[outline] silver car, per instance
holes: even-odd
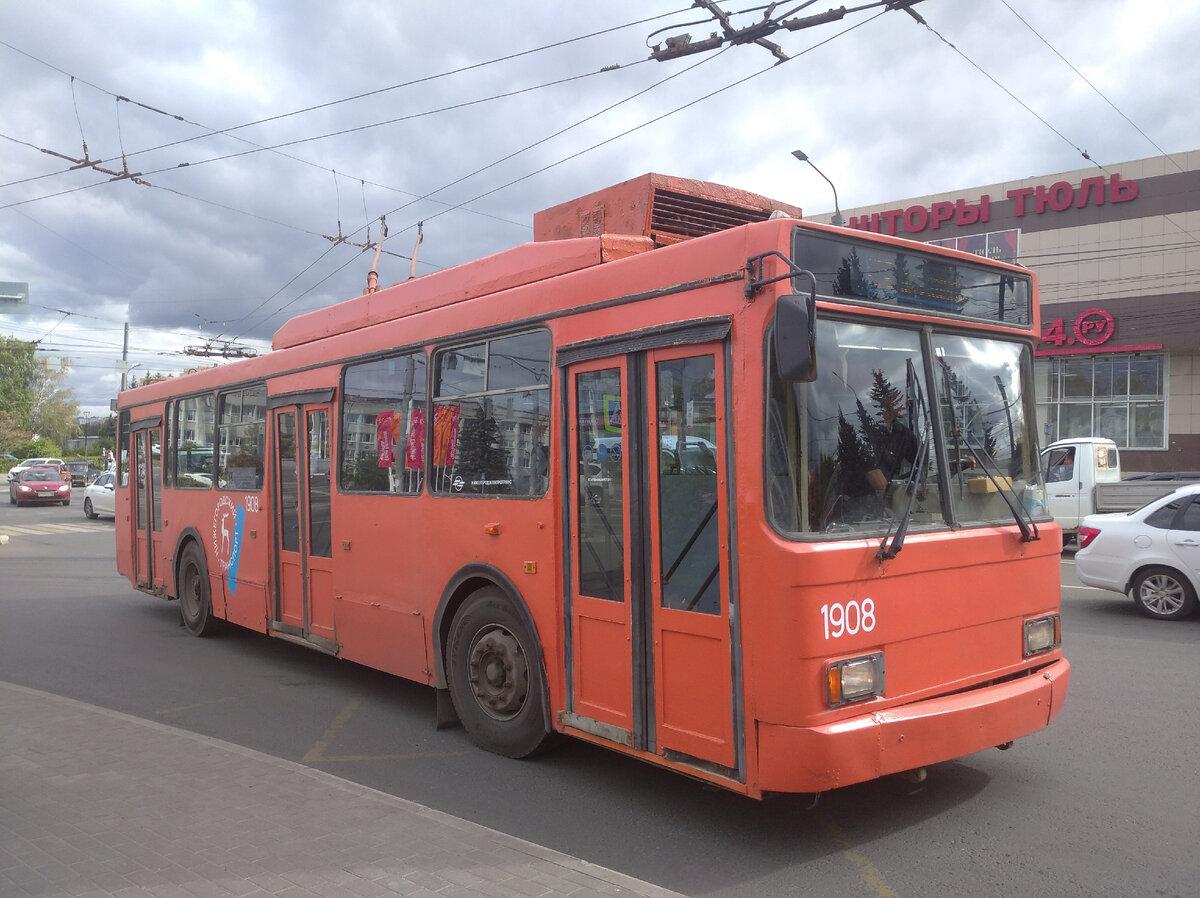
[[[1131,595],[1138,610],[1149,617],[1164,620],[1179,620],[1187,617],[1195,611],[1200,583],[1200,484],[1189,484],[1132,512],[1088,515],[1080,524],[1075,562],[1078,579],[1086,585]]]
[[[93,520],[100,515],[115,517],[115,473],[109,472],[101,475],[86,487],[84,494],[83,510],[86,517]]]
[[[11,468],[8,473],[8,480],[12,481],[17,479],[20,473],[32,467],[47,465],[53,465],[61,468],[64,464],[63,460],[59,458],[49,457],[27,458]]]

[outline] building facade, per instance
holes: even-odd
[[[1124,471],[1200,471],[1200,150],[978,187],[843,211],[846,226],[930,242],[1022,264],[1038,274],[1041,300],[1041,339],[1035,348],[1039,433],[1043,447],[1058,438],[1095,435],[1113,438],[1121,448]],[[831,215],[809,216],[828,223]]]

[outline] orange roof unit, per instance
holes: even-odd
[[[777,210],[790,217],[802,218],[802,210],[798,207],[752,193],[718,184],[652,173],[641,176],[535,213],[534,218],[534,239],[539,242],[611,234],[638,235],[651,238],[656,246],[668,245],[723,230],[766,220]]]

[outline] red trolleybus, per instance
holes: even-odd
[[[1039,331],[1035,278],[1025,269],[941,248],[802,221],[798,209],[716,185],[649,175],[536,215],[536,241],[472,263],[396,284],[290,320],[274,336],[272,353],[123,392],[119,400],[118,567],[139,589],[177,601],[187,630],[204,636],[219,619],[436,687],[439,725],[459,721],[481,747],[518,758],[561,732],[748,794],[821,791],[998,747],[1045,727],[1061,711],[1070,678],[1059,631],[1059,530],[1046,513],[1034,422],[1032,343]]]

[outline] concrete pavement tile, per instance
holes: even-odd
[[[0,728],[0,777],[17,785],[0,810],[1,884],[17,895],[32,894],[22,883],[46,885],[45,871],[55,873],[51,894],[98,893],[181,898],[270,895],[275,898],[410,896],[414,898],[505,897],[577,894],[667,896],[664,890],[428,808],[290,762],[158,724],[0,682],[0,719],[21,721],[21,726]],[[42,870],[30,869],[35,858]]]
[[[170,883],[148,889],[149,893],[157,898],[193,898],[195,897],[178,885]]]

